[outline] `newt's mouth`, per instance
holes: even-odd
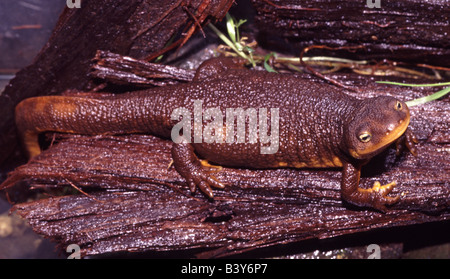
[[[398,125],[390,131],[388,130],[382,140],[378,143],[357,152],[353,150],[351,152],[352,156],[357,159],[371,157],[367,155],[375,155],[383,150],[401,136],[402,136],[408,127],[410,120],[410,114],[408,110],[404,119],[400,120]]]

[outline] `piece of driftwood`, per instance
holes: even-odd
[[[110,83],[121,85],[126,85],[140,87],[149,87],[169,85],[181,82],[191,81],[195,74],[195,70],[187,70],[176,67],[148,62],[129,57],[125,57],[111,52],[98,50],[96,54],[90,75],[94,78],[98,78]]]
[[[178,47],[206,22],[223,18],[233,2],[232,0],[175,0],[171,1],[161,0],[83,0],[82,7],[72,9],[66,8],[60,17],[50,39],[37,56],[31,65],[21,70],[0,95],[0,110],[2,114],[0,121],[0,164],[9,164],[18,158],[12,157],[18,148],[14,122],[14,108],[23,99],[36,96],[59,94],[67,90],[90,91],[98,86],[88,74],[92,63],[92,59],[98,50],[106,50],[140,59],[159,55],[167,50],[166,45],[173,37],[178,41],[171,44],[172,49]]]
[[[394,1],[352,0],[348,1],[332,0],[310,0],[304,1],[282,0],[251,0],[257,12],[255,23],[259,30],[258,42],[267,49],[274,49],[295,55],[299,55],[301,50],[312,45],[326,45],[331,47],[352,46],[364,46],[362,50],[350,54],[346,51],[314,50],[310,55],[345,56],[352,59],[375,60],[393,59],[391,60],[448,67],[450,63],[450,28],[448,16],[450,12],[450,7],[447,0],[426,1],[422,0]],[[381,4],[368,8],[368,2]]]
[[[173,167],[169,168],[171,141],[147,135],[103,136],[58,135],[59,141],[30,162],[18,168],[10,175],[9,182],[25,181],[35,189],[47,190],[65,187],[71,188],[79,194],[53,197],[15,205],[14,210],[28,220],[34,231],[57,242],[64,248],[71,244],[79,245],[83,256],[117,252],[194,250],[198,257],[220,257],[233,255],[260,248],[314,238],[322,239],[380,228],[387,228],[450,219],[450,145],[449,124],[450,99],[446,98],[411,109],[412,116],[411,127],[419,140],[417,158],[406,152],[399,157],[395,156],[395,150],[391,149],[373,159],[363,170],[363,183],[368,187],[378,180],[384,183],[395,180],[399,183],[391,195],[402,195],[402,199],[385,214],[370,210],[356,208],[342,202],[340,196],[340,170],[287,169],[257,170],[225,168],[215,176],[228,185],[225,190],[215,190],[215,201],[208,200],[201,192],[190,196],[188,188]],[[347,80],[365,91],[359,97],[389,94],[404,100],[418,97],[430,93],[430,89],[410,89],[374,84],[365,78]],[[342,80],[349,79],[344,75],[333,77]]]

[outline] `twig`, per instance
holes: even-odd
[[[105,203],[105,201],[102,201],[95,198],[90,195],[82,190],[82,189],[78,187],[73,183],[66,178],[61,174],[61,176],[65,181],[69,183],[70,187],[71,186],[86,196],[96,201],[101,203]]]
[[[324,75],[315,70],[306,63],[303,59],[304,54],[310,50],[316,48],[334,50],[346,49],[347,50],[352,50],[356,51],[356,49],[365,48],[362,46],[338,47],[330,47],[322,45],[321,46],[315,45],[313,45],[302,50],[302,51],[300,55],[300,61],[303,67],[304,67],[310,71],[315,75],[321,78],[326,80],[335,85],[355,92],[356,90],[345,85],[331,78],[327,77]]]
[[[288,6],[284,6],[278,5],[269,0],[263,0],[263,1],[272,6],[278,9],[296,10],[316,11],[320,11],[323,9],[315,8],[306,8],[302,7],[299,5]]]

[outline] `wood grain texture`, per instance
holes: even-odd
[[[347,1],[333,0],[309,0],[305,1],[285,0],[251,0],[256,12],[255,21],[259,31],[258,42],[266,48],[298,55],[303,48],[313,45],[326,45],[331,47],[359,45],[364,47],[362,51],[351,53],[344,51],[312,51],[310,55],[346,56],[352,59],[373,59],[378,60],[387,59],[412,63],[422,63],[447,67],[450,63],[450,27],[447,16],[450,10],[447,0],[426,1],[420,0],[394,1],[380,1],[381,8],[367,8],[367,1],[351,0]]]

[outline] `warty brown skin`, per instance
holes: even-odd
[[[214,59],[205,62],[198,70],[195,79],[189,83],[146,90],[109,97],[90,98],[62,96],[37,97],[24,100],[16,108],[16,124],[24,146],[31,158],[38,155],[40,150],[37,138],[39,133],[50,131],[91,135],[144,133],[170,139],[172,128],[180,119],[172,120],[171,115],[174,109],[182,107],[194,112],[194,100],[202,100],[203,113],[208,108],[219,108],[225,117],[227,108],[240,108],[244,109],[279,108],[279,148],[274,154],[262,154],[259,138],[256,143],[226,143],[193,143],[195,138],[184,135],[184,140],[173,144],[172,155],[175,168],[186,180],[192,192],[198,187],[209,197],[213,197],[211,187],[224,188],[223,184],[210,174],[204,162],[196,156],[215,164],[231,167],[258,168],[276,168],[281,167],[308,168],[336,167],[343,168],[341,188],[342,198],[350,203],[385,211],[387,206],[399,201],[399,197],[388,197],[395,183],[382,186],[378,183],[368,190],[359,187],[360,169],[370,159],[396,141],[399,146],[402,140],[414,155],[415,136],[407,129],[409,122],[409,110],[403,102],[387,96],[361,100],[351,97],[334,86],[312,82],[295,76],[247,70],[228,59]],[[272,129],[268,115],[268,130]],[[208,122],[203,120],[203,130]]]

